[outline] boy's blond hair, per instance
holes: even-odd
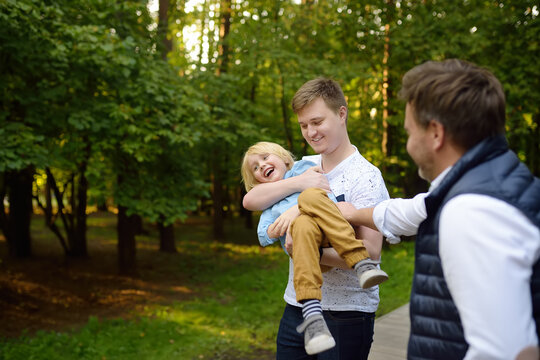
[[[293,154],[278,144],[270,142],[258,142],[248,148],[243,158],[241,168],[241,175],[247,192],[250,191],[253,187],[260,183],[255,178],[252,171],[249,167],[248,160],[248,156],[252,155],[267,154],[273,154],[281,158],[285,163],[289,171],[294,163],[294,158]]]

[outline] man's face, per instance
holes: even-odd
[[[346,133],[346,120],[347,110],[343,106],[337,114],[328,107],[322,98],[318,98],[298,112],[298,121],[304,138],[316,153],[321,154],[330,154],[337,149],[342,142]]]
[[[431,140],[427,130],[420,126],[416,120],[413,108],[408,102],[406,106],[404,127],[408,135],[408,138],[406,148],[409,154],[418,167],[419,176],[424,179],[430,181],[434,179],[433,175],[434,155],[431,151]]]

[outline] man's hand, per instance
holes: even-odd
[[[267,229],[267,233],[270,238],[277,238],[283,236],[288,230],[291,224],[296,218],[299,214],[298,206],[296,205],[290,208],[281,214]]]
[[[328,192],[331,191],[330,186],[328,180],[319,166],[313,166],[300,175],[296,177],[301,185],[303,190],[310,188],[320,188]]]
[[[337,202],[336,204],[338,208],[343,216],[348,222],[352,224],[352,221],[357,210],[351,203],[347,202]]]

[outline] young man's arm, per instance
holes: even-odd
[[[330,192],[328,181],[325,175],[321,173],[321,168],[316,166],[307,170],[302,174],[285,179],[276,182],[260,184],[251,189],[243,198],[243,206],[248,210],[254,211],[266,209],[278,201],[294,193],[299,192],[311,187],[321,188]]]
[[[320,262],[321,265],[324,265],[332,267],[337,267],[343,269],[349,270],[350,268],[346,263],[344,259],[340,256],[334,248],[328,247],[330,248],[323,248],[322,250],[322,254]]]
[[[357,239],[362,239],[371,259],[374,260],[380,260],[381,256],[383,237],[381,233],[377,231],[364,226],[359,227],[355,228],[356,232]]]
[[[343,258],[339,255],[335,249],[330,247],[331,248],[323,248],[320,263],[327,266],[336,267],[343,269],[350,269]],[[375,231],[365,228],[370,234],[362,232],[363,236],[368,236],[374,241],[382,242],[382,238],[381,234]],[[378,260],[380,257],[380,251],[376,249],[370,249],[364,240],[364,244],[365,244],[371,259]]]

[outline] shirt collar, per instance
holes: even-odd
[[[442,172],[432,181],[430,186],[429,191],[430,192],[437,188],[440,184],[444,178],[452,168],[452,166],[450,166],[447,168]]]

